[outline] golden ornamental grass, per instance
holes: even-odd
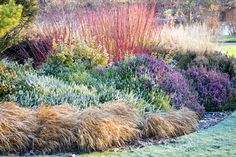
[[[108,149],[112,147],[119,147],[127,143],[138,139],[140,131],[139,132],[136,114],[132,113],[136,111],[128,107],[124,104],[120,104],[116,106],[116,103],[113,104],[107,104],[100,109],[94,108],[87,109],[78,115],[79,122],[77,143],[80,150],[85,151],[103,151]],[[128,110],[122,114],[124,107]]]
[[[100,108],[93,107],[80,111],[68,105],[57,105],[59,106],[42,105],[36,110],[19,107],[14,103],[6,103],[0,104],[0,154],[9,154],[7,153],[22,154],[32,150],[36,153],[50,154],[55,153],[75,151],[85,152],[96,151],[104,151],[114,147],[118,147],[123,146],[141,138],[141,134],[144,137],[149,137],[168,138],[178,136],[189,133],[195,130],[197,125],[197,115],[193,112],[185,108],[178,111],[172,111],[168,113],[152,114],[147,115],[143,121],[143,119],[138,110],[131,107],[124,102],[120,101],[116,101],[103,104]]]
[[[198,121],[198,117],[196,113],[186,108],[183,108],[177,111],[172,111],[163,113],[155,114],[148,114],[145,119],[143,132],[143,136],[147,138],[150,137],[156,137],[160,139],[166,138],[170,138],[179,136],[191,133],[197,129]]]
[[[9,103],[11,102],[7,103],[0,104],[0,153],[13,153],[17,154],[25,152],[30,150],[31,144],[34,139],[35,139],[34,132],[37,127],[36,123],[36,118],[33,116],[34,112],[29,109],[19,107],[14,103]]]
[[[125,102],[120,100],[116,101],[113,101],[105,103],[102,105],[102,109],[104,112],[108,112],[114,115],[115,115],[119,116],[125,120],[127,120],[136,124],[140,124],[142,122],[142,118],[138,109],[132,108]]]
[[[46,153],[51,153],[64,152],[69,151],[74,147],[76,139],[75,132],[75,128],[77,123],[77,119],[73,116],[77,111],[72,109],[74,108],[64,105],[55,106],[43,105],[42,106],[38,108],[35,114],[38,120],[38,129],[36,133],[37,140],[33,143],[34,148],[34,152],[35,151]]]

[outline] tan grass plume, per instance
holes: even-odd
[[[166,138],[170,138],[179,136],[191,133],[197,129],[198,121],[198,117],[196,113],[186,108],[182,108],[182,109],[175,111],[165,112],[157,114],[148,114],[145,119],[143,132],[143,136],[147,138],[150,137],[156,137],[161,139]]]

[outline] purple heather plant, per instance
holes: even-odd
[[[205,67],[201,66],[199,67],[192,67],[187,70],[187,77],[192,80],[194,88],[195,88],[199,95],[200,100],[202,104],[204,104],[206,110],[221,110],[219,109],[223,107],[221,106],[227,104],[228,101],[230,101],[230,97],[231,93],[236,89],[232,89],[232,82],[231,82],[228,74],[218,72],[215,70],[210,70],[208,71]]]
[[[159,85],[162,89],[168,93],[171,97],[172,104],[178,109],[184,106],[188,107],[193,110],[197,112],[201,115],[204,113],[204,108],[198,101],[198,96],[196,91],[190,86],[190,82],[185,78],[183,74],[169,65],[165,64],[163,60],[159,59],[157,59],[154,57],[146,55],[142,55],[137,57],[137,61],[142,61],[143,65],[138,67],[137,74],[138,78],[140,78],[144,75],[150,77],[150,83],[145,83],[148,85],[152,84],[153,81],[154,83]]]

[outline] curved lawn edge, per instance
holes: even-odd
[[[208,129],[193,133],[189,135],[183,136],[179,138],[174,142],[166,142],[165,144],[150,146],[143,148],[139,149],[135,149],[121,152],[112,152],[96,153],[98,152],[81,155],[83,156],[95,157],[102,156],[121,156],[123,157],[138,156],[142,157],[147,156],[155,156],[164,157],[173,156],[177,157],[190,156],[200,156],[198,157],[207,156],[218,156],[223,157],[236,156],[236,110],[233,114],[218,124]]]

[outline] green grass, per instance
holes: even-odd
[[[236,42],[236,36],[232,36],[228,35],[230,36],[222,36],[218,37],[218,39],[217,40],[221,42]]]
[[[143,157],[147,156],[152,157],[158,156],[159,157],[167,157],[171,156],[180,157],[192,157],[190,156],[199,157],[212,157],[210,156],[219,157],[236,157],[236,111],[231,116],[217,125],[208,129],[178,138],[175,143],[171,142],[165,144],[146,147],[141,149],[136,149],[128,151],[120,152],[116,152],[94,153],[82,155],[85,156],[93,157],[104,156],[109,156],[136,157]]]
[[[228,54],[236,57],[236,46],[222,46],[221,48],[222,50],[227,52]]]

